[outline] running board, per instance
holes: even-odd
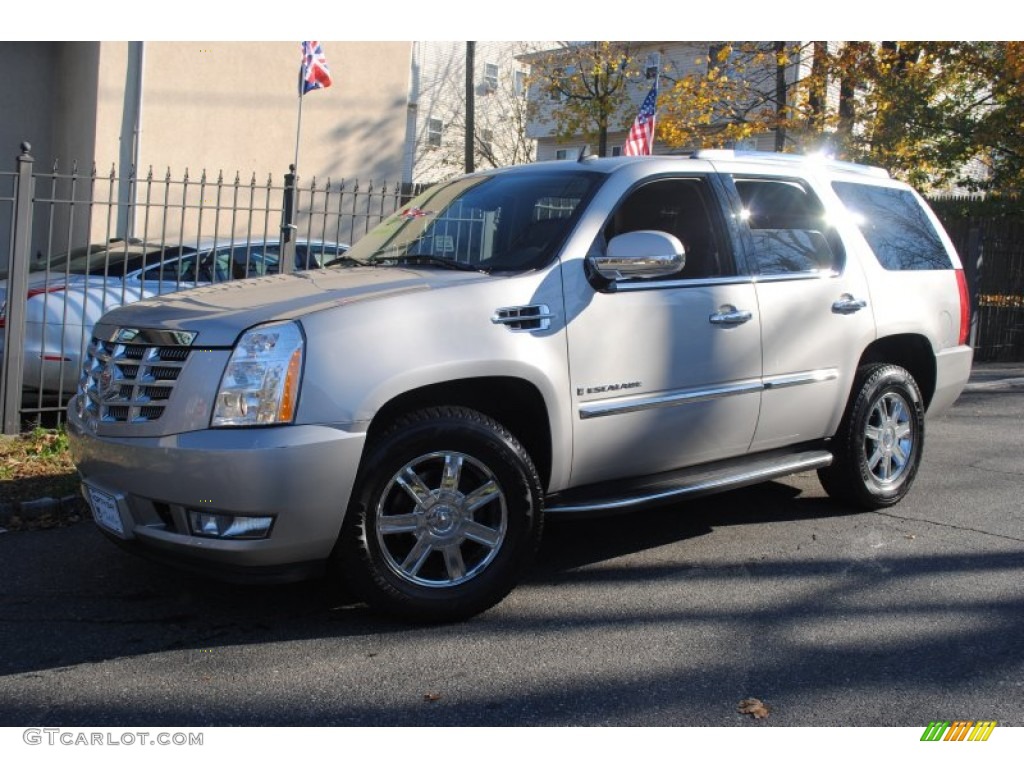
[[[609,482],[573,489],[551,497],[545,509],[547,514],[560,515],[613,513],[651,504],[669,502],[684,498],[720,492],[755,484],[781,477],[830,465],[834,457],[827,450],[806,450],[798,453],[768,453],[756,458],[752,457],[709,464],[631,481]]]

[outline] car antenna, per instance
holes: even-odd
[[[589,144],[585,144],[580,151],[579,156],[578,154],[577,162],[581,162],[594,156],[589,152],[590,148]]]

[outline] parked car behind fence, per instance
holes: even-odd
[[[110,309],[151,297],[218,282],[279,273],[281,244],[278,240],[217,240],[206,238],[190,243],[171,245],[121,239],[79,247],[32,264],[27,292],[23,388],[26,393],[69,394],[76,388],[84,352],[96,321]],[[349,246],[337,243],[301,240],[295,243],[295,270],[319,268],[342,257]],[[7,279],[0,281],[0,330],[6,322]],[[0,331],[0,357],[4,352],[3,335]]]

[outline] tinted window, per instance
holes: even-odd
[[[851,214],[881,265],[888,270],[931,270],[952,268],[951,260],[938,234],[915,196],[907,190],[844,182],[833,182],[833,188]]]
[[[706,182],[699,179],[663,179],[645,184],[631,191],[618,206],[592,248],[592,252],[603,253],[605,244],[617,235],[640,230],[657,230],[673,235],[683,244],[685,256],[684,268],[676,277],[686,280],[732,274],[731,261],[723,257],[709,212]]]
[[[841,265],[842,248],[837,236],[827,223],[823,206],[812,192],[797,181],[780,179],[736,179],[735,184],[743,204],[743,217],[749,227],[753,242],[755,259],[759,274],[786,274],[838,269]]]

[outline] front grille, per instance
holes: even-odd
[[[94,337],[89,345],[78,389],[78,402],[79,415],[94,427],[102,423],[142,423],[154,421],[160,418],[173,393],[175,384],[191,350],[186,346],[159,346],[142,343],[122,343]]]

